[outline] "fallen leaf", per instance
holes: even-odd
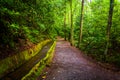
[[[47,76],[42,76],[43,79],[47,78],[45,77]]]

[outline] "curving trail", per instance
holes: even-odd
[[[43,80],[120,80],[120,74],[115,73],[108,71],[105,69],[99,66],[85,58],[81,52],[77,49],[75,47],[71,47],[69,43],[69,42],[62,40],[64,39],[59,39],[57,42],[55,53],[55,55],[51,66],[47,68],[46,68],[45,72],[46,70],[46,78],[45,76]],[[41,80],[41,77],[40,77],[36,80]],[[43,74],[42,76],[44,76]]]

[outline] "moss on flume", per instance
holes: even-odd
[[[50,40],[46,40],[44,41],[39,43],[34,47],[27,50],[21,52],[12,56],[6,58],[0,61],[0,78],[2,78],[2,77],[10,72],[14,71],[14,70],[20,66],[33,57],[41,50],[43,46],[49,42],[50,42]]]
[[[40,75],[42,71],[46,66],[46,65],[50,65],[51,62],[53,58],[55,48],[56,44],[56,41],[55,41],[48,51],[46,57],[45,57],[41,60],[31,69],[29,73],[22,78],[22,80],[34,80]]]

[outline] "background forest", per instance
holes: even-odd
[[[66,38],[64,39],[70,41],[71,45],[74,45],[79,48],[85,53],[93,58],[94,58],[99,61],[110,63],[119,67],[120,67],[120,0],[1,0],[0,3],[0,26],[0,38],[1,36],[0,43],[0,54],[1,58],[5,58],[4,57],[12,54],[13,53],[10,54],[10,51],[14,52],[18,51],[22,47],[30,46],[39,42],[46,39],[50,39],[55,40],[57,35]],[[112,2],[113,8],[112,23],[110,29],[108,30],[110,6]],[[109,41],[107,38],[107,33],[109,30]],[[106,53],[106,48],[108,49]],[[6,51],[3,50],[6,49]]]

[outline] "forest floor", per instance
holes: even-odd
[[[70,46],[69,42],[62,40],[64,39],[59,39],[57,42],[56,48],[55,50],[55,54],[53,59],[53,63],[52,61],[51,66],[49,66],[44,70],[42,75],[39,76],[37,80],[120,80],[120,73],[114,72],[113,72],[102,67],[95,63],[94,62],[94,61],[88,59],[81,51],[74,47]]]

